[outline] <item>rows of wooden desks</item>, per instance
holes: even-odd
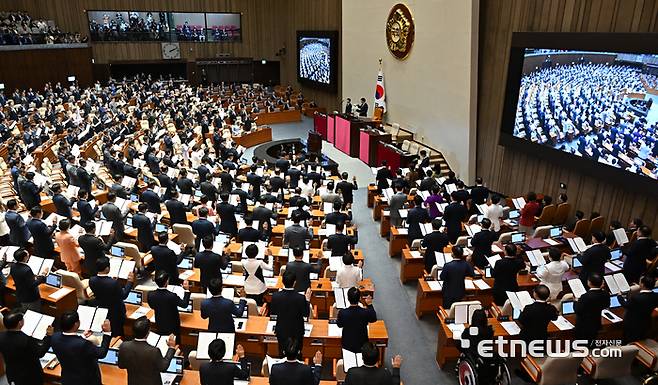
[[[43,284],[39,286],[40,296],[42,300],[42,312],[59,318],[65,311],[77,309],[78,303],[76,290],[73,288],[65,286],[59,289]],[[16,287],[12,276],[7,277],[6,289],[4,293],[4,304],[9,307],[14,307],[16,302],[15,293]]]

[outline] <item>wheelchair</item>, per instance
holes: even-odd
[[[511,376],[505,360],[498,356],[491,358],[484,359],[480,357],[474,357],[470,354],[466,353],[461,353],[457,363],[457,373],[460,385],[511,385]]]

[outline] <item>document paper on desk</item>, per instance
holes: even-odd
[[[482,308],[481,304],[477,303],[478,304],[466,304],[460,303],[455,305],[454,312],[454,324],[463,324],[470,323],[473,313],[477,310]]]
[[[572,323],[562,316],[558,316],[558,319],[554,321],[550,321],[561,331],[573,329],[575,327]]]
[[[601,316],[606,319],[613,323],[618,323],[624,320],[621,318],[609,310],[608,309],[604,309],[601,313]]]
[[[35,312],[31,310],[27,310],[23,316],[24,324],[21,331],[27,335],[36,338],[34,339],[42,340],[46,336],[47,332],[47,328],[52,325],[54,321],[54,317]]]
[[[425,281],[428,285],[431,291],[441,291],[442,289],[442,281],[432,280]]]
[[[130,319],[137,319],[143,316],[146,316],[150,310],[150,308],[142,306],[141,306],[137,309],[131,314],[129,316]]]
[[[197,359],[210,359],[208,352],[208,347],[211,342],[217,339],[221,339],[225,342],[226,352],[223,358],[225,360],[230,360],[233,356],[235,340],[235,333],[221,333],[199,332],[198,338],[197,353]]]
[[[345,372],[354,367],[359,367],[363,365],[363,359],[361,353],[354,353],[345,349],[342,349],[342,355],[344,368]]]
[[[509,335],[518,335],[520,332],[520,328],[516,322],[512,321],[505,321],[500,323],[501,325]]]
[[[107,319],[108,309],[104,308],[92,307],[81,305],[79,305],[77,310],[79,315],[80,323],[79,330],[84,330],[82,331],[90,330],[93,332],[98,333],[102,332],[102,325],[105,319]]]

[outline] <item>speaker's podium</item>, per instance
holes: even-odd
[[[327,140],[331,143],[339,150],[355,158],[359,158],[360,152],[360,130],[371,125],[378,125],[380,122],[369,118],[359,118],[350,116],[343,114],[330,114],[327,119]]]

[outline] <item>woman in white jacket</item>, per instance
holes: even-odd
[[[267,290],[267,286],[264,279],[263,270],[273,271],[273,262],[274,258],[269,250],[266,252],[268,263],[256,258],[259,253],[259,246],[256,244],[251,244],[245,248],[245,252],[247,259],[242,261],[245,277],[244,288],[247,298],[253,298],[259,306],[263,305],[264,295]]]
[[[562,290],[562,278],[565,272],[569,270],[569,266],[568,263],[562,260],[562,256],[559,250],[555,248],[549,248],[549,256],[550,262],[542,266],[539,266],[536,273],[542,284],[546,285],[550,291],[550,299],[551,301],[556,299]]]

